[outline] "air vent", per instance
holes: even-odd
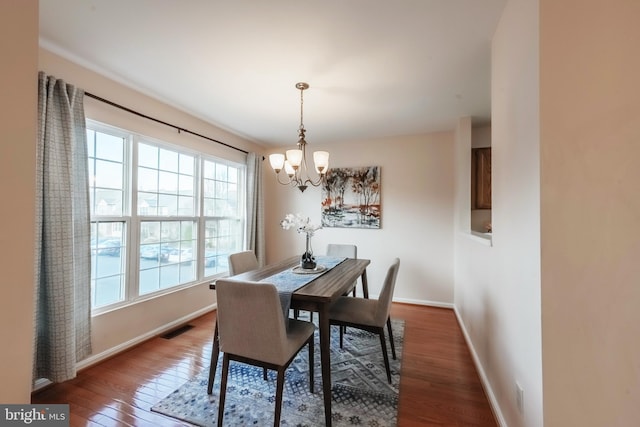
[[[195,326],[187,324],[182,326],[167,333],[163,335],[162,334],[162,338],[167,339],[171,339],[182,334],[187,331],[193,328]]]

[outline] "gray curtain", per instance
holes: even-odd
[[[254,251],[258,260],[259,265],[264,265],[265,259],[264,226],[264,203],[263,199],[262,164],[262,156],[255,153],[248,153],[247,158],[247,239],[246,241],[247,248]]]
[[[63,81],[40,72],[38,82],[38,127],[36,182],[35,314],[34,379],[46,378],[54,382],[60,382],[76,377],[76,362],[91,354],[90,245],[89,193],[86,128],[83,104],[84,91],[67,84]]]

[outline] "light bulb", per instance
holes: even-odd
[[[295,172],[295,170],[294,168],[290,163],[288,159],[284,164],[284,169],[286,173],[290,178],[294,176]]]
[[[302,161],[303,154],[302,150],[296,149],[292,149],[294,150],[287,150],[286,153],[287,160],[294,169],[297,169],[300,165]]]
[[[322,175],[327,172],[329,163],[329,153],[326,151],[317,151],[313,153],[313,155],[316,172]]]
[[[276,173],[282,170],[285,161],[285,157],[284,155],[279,153],[275,153],[270,155],[269,158],[270,163],[272,168],[276,171]]]

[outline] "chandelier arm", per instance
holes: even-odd
[[[322,175],[315,181],[310,180],[312,179],[307,178],[304,183],[305,185],[308,184],[313,185],[311,186],[317,187],[325,182],[324,177],[324,175]]]
[[[307,164],[306,154],[305,145],[307,144],[303,144],[301,148],[303,153],[302,162],[299,169],[300,170],[300,174],[302,177],[302,170],[303,168],[307,177],[309,176],[309,170]]]
[[[282,185],[288,185],[292,183],[293,181],[293,179],[291,178],[287,179],[289,180],[284,182],[280,179],[281,174],[278,172],[275,174],[277,182]],[[289,176],[286,174],[285,172],[285,176]]]
[[[298,168],[298,169],[294,171],[294,175],[293,176],[289,178],[289,184],[290,184],[296,187],[297,187],[303,184],[302,180],[299,175],[300,171],[300,168]]]
[[[324,181],[324,174],[318,174],[317,180],[312,180],[310,171],[307,163],[306,150],[306,143],[301,144],[301,149],[303,153],[302,161],[300,167],[296,171],[297,185],[304,185],[309,184],[315,187],[321,185]],[[301,177],[305,176],[304,181]],[[304,175],[302,174],[304,169]]]
[[[280,173],[276,173],[276,179],[279,184],[284,185],[291,185],[295,187],[298,187],[303,185],[307,183],[311,183],[312,185],[316,186],[319,184],[314,184],[310,181],[307,179],[305,183],[301,178],[297,176],[297,171],[296,174],[292,177],[288,178],[288,180],[283,182],[280,177]]]

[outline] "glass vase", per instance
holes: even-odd
[[[301,258],[300,267],[303,269],[315,269],[317,265],[315,261],[312,250],[310,242],[310,236],[308,233],[306,236],[306,251],[302,254]]]

